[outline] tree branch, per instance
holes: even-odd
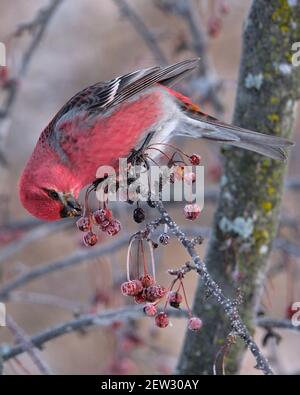
[[[78,318],[71,320],[47,329],[30,338],[30,343],[35,347],[41,348],[46,343],[56,338],[72,332],[91,327],[96,327],[109,326],[116,322],[122,322],[130,320],[136,320],[145,317],[142,306],[128,306],[123,308],[105,311],[98,314],[91,314],[83,315]],[[25,351],[28,351],[27,347],[23,344],[19,344],[15,346],[3,345],[0,348],[0,360],[6,361],[17,356]],[[169,315],[176,318],[187,316],[187,312],[185,310],[171,309],[167,311]]]
[[[8,328],[16,338],[19,344],[18,344],[24,351],[28,353],[31,359],[38,369],[42,375],[50,375],[52,374],[49,368],[39,355],[33,344],[31,340],[23,330],[23,329],[18,326],[11,316],[7,316],[7,326]]]
[[[147,28],[142,19],[136,12],[128,3],[126,0],[113,0],[116,5],[119,9],[122,15],[124,15],[132,25],[136,31],[143,39],[146,44],[147,45],[157,61],[162,64],[166,64],[167,60],[156,39],[152,32]]]
[[[274,329],[282,329],[300,332],[300,325],[296,326],[294,326],[290,320],[281,320],[268,317],[258,317],[256,321],[256,324],[260,327],[267,329],[269,328]]]

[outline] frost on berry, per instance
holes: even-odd
[[[83,240],[85,245],[88,246],[93,246],[97,243],[98,239],[97,235],[94,232],[90,231],[85,234],[84,233]]]
[[[144,288],[147,288],[155,284],[155,281],[153,277],[149,274],[145,274],[144,276],[140,277],[140,281],[141,281]]]
[[[201,161],[201,156],[196,154],[192,154],[189,158],[191,164],[195,166],[199,165]]]
[[[132,296],[136,296],[140,293],[142,292],[143,288],[141,281],[137,280],[131,280],[133,281],[124,282],[121,286],[121,291],[123,295]]]
[[[157,310],[156,306],[150,303],[146,304],[144,308],[144,312],[147,316],[151,316],[151,317],[156,315],[157,314]]]
[[[188,322],[188,329],[192,331],[196,331],[200,330],[203,324],[201,319],[197,317],[191,317]]]
[[[150,302],[154,302],[166,295],[167,289],[159,285],[154,285],[147,288],[144,288],[143,292],[144,298],[145,296],[146,301]]]
[[[170,292],[168,296],[168,301],[171,307],[178,308],[179,308],[181,303],[183,299],[182,295],[179,292],[173,291],[174,292]]]
[[[77,220],[76,225],[79,230],[83,232],[88,232],[90,230],[91,226],[91,222],[89,218],[87,217],[82,217]]]
[[[201,211],[199,206],[196,204],[187,204],[184,208],[184,215],[186,219],[190,220],[194,220],[199,217]]]
[[[110,210],[106,208],[97,210],[93,213],[93,217],[96,224],[100,225],[101,227],[105,227],[109,224],[113,217],[112,214],[111,210]]]
[[[168,326],[169,324],[169,319],[167,313],[163,312],[159,313],[158,313],[155,318],[155,322],[156,326],[161,327],[159,328],[164,328]]]
[[[142,304],[146,302],[145,298],[142,292],[141,291],[138,295],[134,296],[134,299],[135,303],[140,304]]]
[[[111,236],[113,236],[119,233],[121,229],[121,223],[117,219],[113,219],[105,229],[106,233]]]

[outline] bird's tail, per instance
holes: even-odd
[[[194,137],[200,137],[209,140],[213,140],[222,143],[252,151],[277,160],[284,161],[287,159],[287,149],[295,144],[294,143],[284,138],[264,134],[245,129],[222,122],[213,117],[207,115],[196,108],[185,109],[186,116],[185,121],[188,132],[183,132],[182,134],[188,134]]]

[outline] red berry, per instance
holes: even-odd
[[[167,290],[163,287],[159,285],[153,285],[149,287],[144,289],[143,292],[144,298],[145,296],[146,301],[150,302],[154,302],[159,299],[160,299],[166,294]]]
[[[140,278],[140,282],[141,281],[144,288],[147,288],[155,284],[155,280],[154,279],[150,274],[147,274],[143,276]]]
[[[86,233],[83,238],[84,244],[87,246],[93,246],[97,243],[98,239],[97,235],[91,231],[90,231]]]
[[[77,227],[80,231],[85,232],[89,231],[91,227],[91,222],[89,218],[90,217],[82,217],[78,219],[76,223]]]
[[[144,313],[148,316],[155,316],[157,313],[157,309],[155,305],[148,303],[144,308]]]
[[[181,294],[175,291],[171,292],[170,292],[168,297],[168,301],[171,307],[178,308],[180,307],[180,303],[182,302],[183,298]]]
[[[167,313],[163,312],[162,312],[158,314],[157,314],[155,318],[155,323],[157,327],[163,328],[167,327],[169,323],[169,319]]]
[[[140,304],[142,304],[146,302],[145,298],[142,292],[138,294],[139,295],[134,296],[134,299],[135,303]]]
[[[193,165],[195,165],[195,166],[200,164],[201,160],[201,156],[196,154],[192,154],[189,158],[190,159],[190,163]]]
[[[196,204],[187,204],[184,208],[184,214],[186,219],[191,220],[195,220],[199,216],[201,211],[199,206]]]
[[[197,317],[191,317],[188,322],[188,329],[192,331],[196,331],[200,330],[203,324],[201,319]]]
[[[121,291],[123,295],[131,296],[135,296],[139,294],[143,289],[143,287],[141,281],[137,280],[131,280],[133,281],[124,282],[121,286]]]
[[[119,233],[121,229],[121,223],[117,219],[113,219],[105,229],[106,233],[111,236],[113,236]]]
[[[112,211],[106,208],[102,209],[100,209],[95,211],[93,214],[94,219],[97,224],[102,226],[102,227],[106,225],[107,226],[112,219],[113,218],[112,213]]]

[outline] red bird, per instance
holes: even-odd
[[[96,171],[100,165],[118,166],[118,159],[127,157],[145,141],[146,137],[151,137],[149,143],[164,142],[174,135],[181,135],[216,141],[247,149],[277,160],[286,160],[286,154],[283,149],[293,144],[283,138],[266,135],[229,125],[205,114],[188,98],[169,88],[176,81],[197,67],[199,59],[182,61],[171,66],[153,67],[127,74],[106,82],[100,82],[85,89],[78,93],[65,104],[42,133],[20,179],[20,198],[23,205],[34,216],[46,220],[56,220],[62,217],[73,216],[80,214],[80,207],[76,200],[81,189],[95,180]]]

